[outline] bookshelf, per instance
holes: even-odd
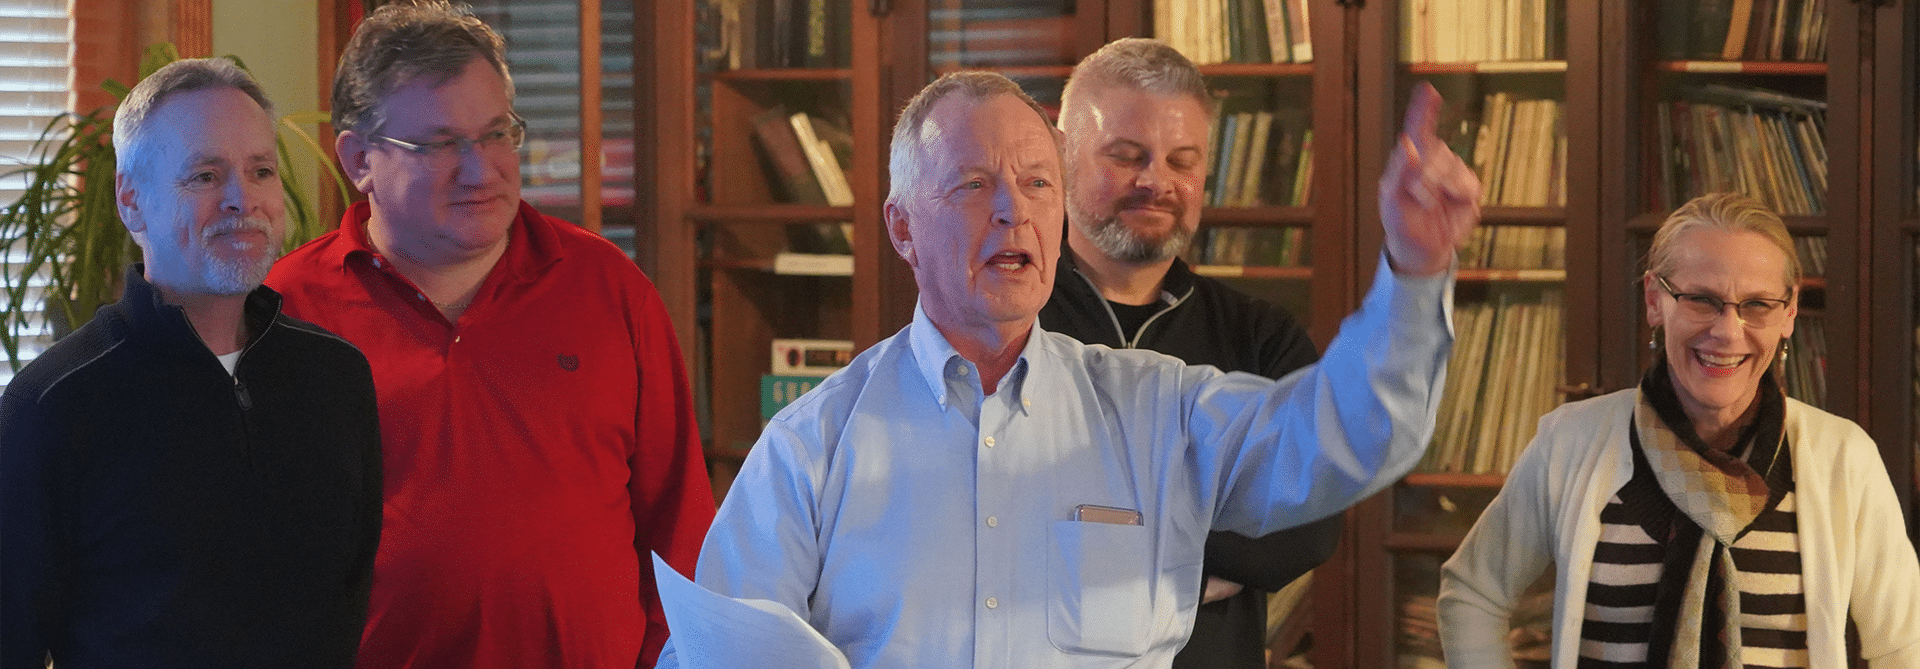
[[[1790,382],[1796,395],[1858,421],[1877,439],[1911,523],[1920,486],[1920,0],[1709,0],[1642,4],[1606,0],[1305,0],[1312,58],[1277,58],[1267,9],[1293,0],[894,0],[850,3],[842,61],[774,65],[731,61],[717,31],[727,11],[803,11],[803,0],[683,0],[656,4],[636,20],[636,77],[656,105],[639,105],[637,145],[656,144],[635,222],[694,371],[718,491],[759,430],[758,383],[772,338],[850,339],[857,349],[906,323],[916,297],[910,273],[880,233],[886,145],[897,109],[933,76],[965,67],[1006,73],[1055,109],[1071,64],[1109,40],[1134,35],[1227,39],[1226,45],[1187,46],[1222,101],[1217,193],[1187,259],[1200,271],[1293,310],[1323,347],[1367,289],[1381,241],[1373,187],[1394,142],[1407,90],[1428,80],[1447,96],[1450,143],[1492,184],[1483,221],[1493,237],[1463,256],[1455,307],[1511,315],[1507,340],[1544,342],[1496,352],[1497,323],[1459,341],[1485,359],[1528,363],[1456,365],[1456,376],[1512,388],[1510,409],[1445,411],[1432,463],[1350,512],[1347,541],[1317,573],[1312,594],[1313,666],[1324,668],[1428,665],[1436,651],[1408,631],[1430,612],[1437,570],[1502,483],[1506,464],[1531,436],[1535,416],[1560,403],[1635,385],[1648,362],[1638,262],[1656,226],[1677,200],[1714,186],[1688,171],[1709,153],[1679,129],[1712,129],[1703,110],[1776,137],[1728,178],[1768,181],[1805,256],[1825,253],[1824,271],[1809,272],[1794,356],[1825,360]],[[851,206],[792,201],[778,172],[763,162],[751,120],[778,106],[840,123]],[[1695,32],[1663,38],[1662,25],[1690,30],[1717,20],[1678,19],[1701,6],[1814,7],[1829,36],[1823,51],[1786,47],[1768,23],[1732,57]],[[823,228],[849,223],[846,266],[836,276],[778,274],[777,260]],[[1477,35],[1456,16],[1522,16],[1530,30]],[[1740,173],[1774,155],[1801,155],[1793,173]],[[1824,170],[1801,169],[1821,148]],[[1312,130],[1312,154],[1303,158],[1304,130]]]

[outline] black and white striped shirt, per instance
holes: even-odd
[[[1667,535],[1677,508],[1654,486],[1628,484],[1615,494],[1601,513],[1601,535],[1598,542],[1585,605],[1578,666],[1582,669],[1621,669],[1640,666],[1647,660],[1657,594],[1668,550],[1695,550],[1694,546],[1669,546]],[[1731,551],[1741,590],[1742,658],[1747,669],[1809,667],[1806,635],[1807,621],[1793,492],[1789,489],[1776,505],[1761,513],[1749,530],[1735,541]]]

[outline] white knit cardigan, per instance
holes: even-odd
[[[1563,406],[1540,420],[1537,435],[1516,463],[1503,488],[1443,569],[1438,604],[1442,641],[1449,668],[1512,667],[1506,639],[1511,609],[1522,593],[1550,563],[1557,566],[1551,665],[1566,668],[1576,667],[1592,559],[1600,531],[1600,510],[1633,473],[1629,437],[1637,390],[1630,389]],[[1846,666],[1845,631],[1849,611],[1860,628],[1863,655],[1874,669],[1920,669],[1920,562],[1905,532],[1890,479],[1873,441],[1854,423],[1788,398],[1785,421],[1786,436],[1792,448],[1799,537],[1807,610],[1810,667],[1840,669]]]

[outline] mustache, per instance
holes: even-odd
[[[257,217],[231,217],[202,229],[201,234],[203,241],[210,240],[215,237],[226,234],[249,232],[255,232],[271,237],[271,225],[266,219]]]
[[[1115,202],[1114,207],[1115,212],[1132,208],[1151,207],[1170,211],[1178,218],[1185,215],[1185,207],[1183,203],[1169,194],[1157,197],[1150,193],[1134,193],[1121,198]]]

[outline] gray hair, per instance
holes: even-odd
[[[1689,231],[1707,229],[1731,232],[1747,231],[1759,234],[1782,250],[1787,260],[1784,279],[1789,292],[1795,291],[1801,282],[1803,270],[1790,234],[1781,218],[1766,206],[1748,196],[1736,193],[1711,193],[1694,198],[1670,214],[1656,233],[1647,256],[1647,273],[1663,277],[1672,272],[1677,261],[1676,240]]]
[[[925,159],[925,127],[927,119],[937,104],[951,95],[960,94],[968,101],[979,103],[998,95],[1013,96],[1034,110],[1052,138],[1056,152],[1061,149],[1059,136],[1052,131],[1052,124],[1045,109],[1013,81],[998,73],[975,71],[961,71],[943,75],[917,93],[903,109],[892,136],[889,157],[890,186],[887,203],[896,204],[908,188],[918,186],[921,164]]]
[[[374,132],[383,127],[387,119],[381,101],[395,89],[424,77],[438,84],[458,75],[473,58],[482,58],[504,78],[509,102],[514,99],[514,85],[506,63],[504,39],[473,14],[468,6],[455,6],[443,0],[425,0],[420,2],[391,4],[379,8],[362,21],[344,49],[332,87],[331,121],[336,131]]]
[[[1204,77],[1196,66],[1176,49],[1158,40],[1134,37],[1115,40],[1080,61],[1074,68],[1062,94],[1062,129],[1070,136],[1076,135],[1090,96],[1096,91],[1108,87],[1119,87],[1172,97],[1187,97],[1199,103],[1211,116],[1217,112],[1217,106],[1206,86]]]
[[[121,103],[114,117],[112,138],[120,173],[143,174],[152,159],[148,149],[148,119],[171,94],[213,88],[232,88],[248,94],[270,118],[275,116],[273,105],[259,85],[251,75],[226,58],[181,59],[164,66],[138,83]]]

